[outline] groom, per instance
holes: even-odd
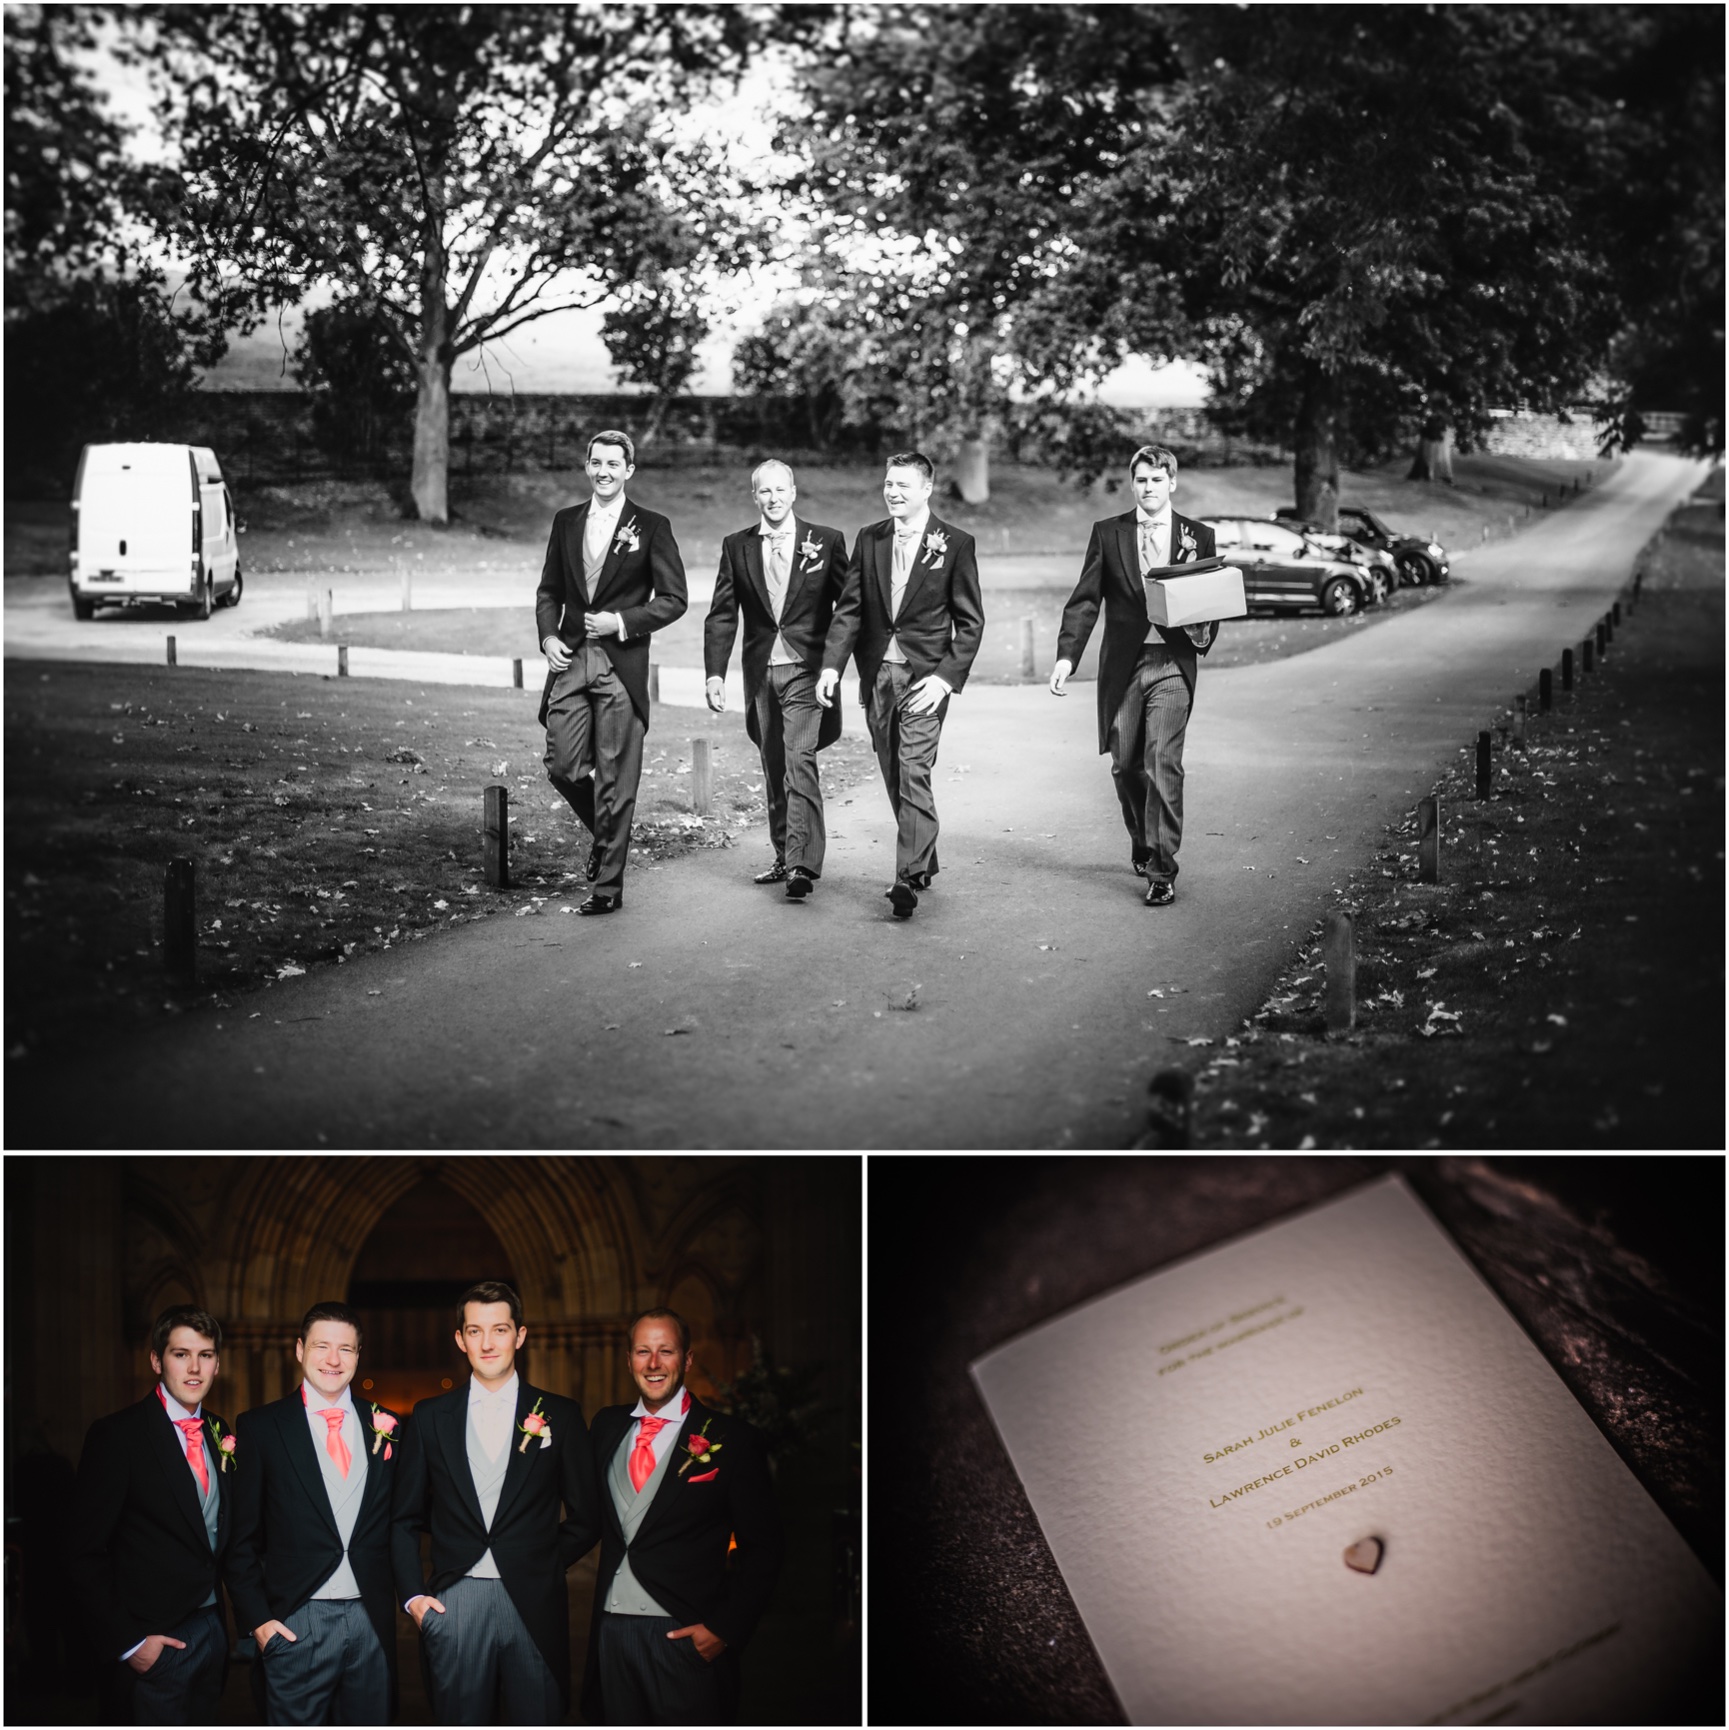
[[[502,1690],[503,1722],[520,1725],[557,1723],[569,1702],[569,1619],[565,1571],[592,1547],[599,1529],[591,1448],[578,1403],[529,1384],[516,1373],[516,1354],[527,1340],[519,1297],[509,1285],[489,1280],[471,1287],[459,1301],[456,1344],[472,1367],[468,1385],[417,1404],[403,1440],[393,1503],[393,1559],[399,1599],[420,1629],[438,1723],[470,1725],[494,1723],[495,1696]],[[431,1533],[431,1578],[421,1578],[420,1531]]]

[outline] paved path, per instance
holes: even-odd
[[[881,894],[891,875],[893,833],[880,789],[862,789],[832,811],[833,843],[824,883],[802,908],[748,882],[767,850],[751,844],[633,873],[620,915],[580,921],[558,900],[271,988],[221,1018],[186,1020],[103,1062],[101,1091],[66,1089],[67,1133],[88,1145],[622,1147],[1114,1147],[1139,1133],[1146,1077],[1190,1052],[1174,1039],[1228,1035],[1253,1008],[1338,884],[1484,724],[1607,608],[1645,539],[1704,473],[1699,465],[1641,454],[1596,490],[1505,546],[1484,549],[1444,600],[1287,661],[1203,675],[1188,747],[1188,827],[1176,905],[1144,909],[1095,734],[1091,686],[1058,701],[1039,687],[973,687],[952,708],[937,776],[944,871],[913,921],[893,922]]]

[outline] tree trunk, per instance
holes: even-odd
[[[449,334],[450,310],[446,296],[446,264],[440,218],[435,212],[429,220],[429,237],[422,281],[421,324],[416,358],[417,388],[411,490],[419,520],[442,525],[448,522],[448,475],[450,420],[449,399],[453,356]]]
[[[988,440],[982,432],[962,439],[955,464],[954,485],[958,496],[969,505],[979,505],[989,501]]]
[[[1338,386],[1336,378],[1311,361],[1306,366],[1295,431],[1295,503],[1299,516],[1327,533],[1337,532],[1339,493],[1339,472],[1335,438],[1338,407]]]

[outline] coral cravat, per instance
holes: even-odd
[[[349,1473],[351,1462],[351,1452],[343,1439],[341,1431],[345,1413],[341,1408],[321,1409],[317,1414],[327,1422],[327,1450],[345,1480]]]
[[[652,1444],[653,1439],[670,1420],[644,1416],[639,1421],[638,1434],[628,1462],[628,1471],[634,1490],[639,1493],[655,1470],[655,1459]]]
[[[199,1481],[202,1494],[209,1495],[209,1477],[204,1455],[201,1436],[202,1422],[200,1418],[188,1418],[181,1420],[171,1420],[184,1434],[187,1460]]]

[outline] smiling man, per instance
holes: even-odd
[[[640,1396],[634,1407],[611,1406],[596,1414],[593,1431],[604,1527],[582,1701],[586,1720],[615,1724],[731,1723],[737,1710],[739,1652],[765,1610],[779,1573],[785,1543],[762,1436],[750,1424],[704,1405],[684,1385],[693,1360],[688,1326],[675,1311],[655,1308],[637,1316],[628,1333],[628,1365]]]
[[[827,637],[818,689],[818,702],[830,704],[849,656],[856,656],[867,723],[897,825],[895,879],[886,893],[896,918],[910,917],[937,873],[938,823],[931,780],[949,697],[962,689],[982,640],[984,615],[973,537],[930,513],[935,467],[921,452],[904,452],[889,457],[882,492],[890,516],[861,530]]]
[[[796,902],[808,898],[821,875],[826,836],[816,754],[841,736],[841,707],[820,705],[815,694],[826,635],[845,578],[847,561],[843,534],[795,515],[796,481],[790,466],[772,459],[757,466],[750,479],[759,522],[725,537],[704,636],[707,704],[717,714],[725,708],[725,675],[742,615],[744,623],[743,672],[747,733],[760,749],[774,863],[754,879],[756,883],[786,883],[785,897]]]
[[[70,1572],[103,1664],[101,1686],[104,1721],[149,1724],[215,1723],[226,1670],[227,1641],[218,1583],[231,1525],[232,1463],[221,1421],[204,1404],[220,1368],[221,1325],[206,1311],[186,1304],[163,1311],[150,1336],[150,1364],[158,1382],[141,1402],[92,1425],[81,1457],[71,1515]]]
[[[628,501],[624,490],[634,471],[634,445],[626,433],[608,430],[594,435],[585,462],[592,498],[556,513],[536,598],[537,629],[548,668],[539,717],[547,733],[544,764],[552,784],[571,806],[591,837],[584,870],[592,890],[576,911],[587,916],[611,913],[622,906],[623,881],[649,714],[649,635],[680,618],[688,605],[684,567],[668,518]]]
[[[304,1379],[282,1400],[245,1412],[237,1421],[238,1454],[246,1466],[236,1477],[233,1533],[225,1575],[238,1619],[257,1643],[268,1724],[383,1723],[390,1717],[395,1689],[396,1605],[390,1548],[391,1482],[399,1437],[397,1415],[371,1403],[357,1408],[350,1389],[360,1361],[362,1334],[359,1314],[343,1302],[324,1302],[307,1311],[294,1348]]]
[[[1198,654],[1206,654],[1217,637],[1217,623],[1168,627],[1150,623],[1142,574],[1152,569],[1211,557],[1216,549],[1212,528],[1172,511],[1178,459],[1162,446],[1142,446],[1130,460],[1130,474],[1137,501],[1136,510],[1094,524],[1079,580],[1064,611],[1049,691],[1062,697],[1103,605],[1106,623],[1097,681],[1099,751],[1110,755],[1113,781],[1130,838],[1132,870],[1147,881],[1144,903],[1153,907],[1173,902],[1183,819],[1183,745],[1194,698]]]
[[[528,1339],[519,1299],[510,1285],[488,1281],[470,1287],[459,1302],[456,1344],[473,1372],[467,1386],[417,1404],[402,1447],[393,1505],[393,1554],[397,1591],[421,1633],[439,1724],[552,1724],[563,1718],[569,1702],[569,1617],[565,1571],[591,1548],[599,1532],[590,1440],[577,1402],[530,1385],[517,1373],[516,1356]],[[424,1529],[431,1534],[431,1578],[422,1580],[419,1537]]]

